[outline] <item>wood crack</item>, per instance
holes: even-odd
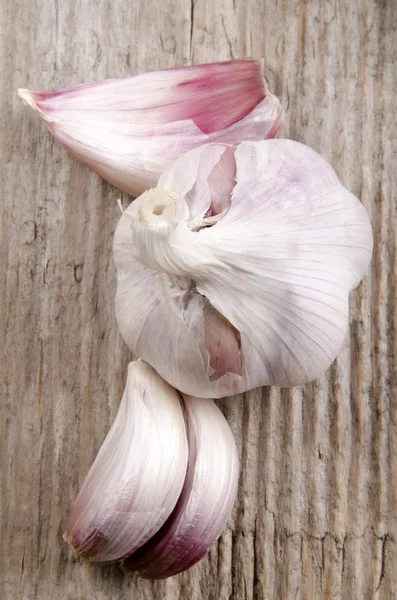
[[[234,53],[233,52],[231,40],[230,41],[229,37],[225,24],[223,14],[221,17],[221,21],[225,36],[227,44],[228,44],[229,51],[230,57],[231,59],[235,59]]]
[[[195,5],[195,0],[191,0],[190,13],[190,48],[189,53],[190,57],[190,61],[193,62],[193,43],[194,25]]]
[[[388,541],[391,537],[390,534],[386,534],[380,539],[382,539],[381,556],[381,567],[380,571],[379,580],[375,591],[378,591],[380,588],[384,579],[386,567],[386,545]]]

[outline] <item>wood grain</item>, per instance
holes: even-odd
[[[232,0],[96,1],[4,0],[1,4],[1,154],[2,160],[0,321],[2,402],[1,443],[1,598],[31,600],[190,599],[194,600],[309,599],[390,600],[397,599],[396,178],[397,1],[391,0]],[[330,372],[312,384],[289,391],[269,388],[219,402],[237,438],[242,467],[238,499],[230,524],[208,558],[184,574],[158,583],[124,576],[116,566],[103,568],[74,560],[62,538],[71,505],[116,412],[121,397],[130,356],[117,331],[114,313],[115,271],[111,255],[112,236],[118,218],[117,191],[69,156],[52,138],[40,120],[17,99],[16,88],[55,89],[66,85],[178,65],[245,56],[264,56],[271,89],[279,95],[287,111],[283,135],[307,143],[330,160],[345,186],[361,198],[370,214],[376,239],[371,271],[351,297],[350,335]]]

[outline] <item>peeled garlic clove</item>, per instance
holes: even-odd
[[[82,487],[71,513],[65,538],[79,554],[94,561],[112,561],[122,559],[141,546],[159,530],[174,509],[182,490],[186,474],[188,450],[185,422],[179,394],[160,378],[152,368],[141,360],[129,364],[126,388],[115,420]]]
[[[39,113],[56,139],[74,155],[103,177],[124,191],[136,195],[155,185],[164,168],[185,151],[207,142],[220,141],[236,145],[243,139],[262,139],[276,136],[283,119],[283,112],[277,98],[268,92],[264,78],[262,61],[247,59],[177,68],[124,78],[86,84],[54,92],[37,92],[21,89],[17,92],[22,100]]]
[[[222,397],[264,385],[290,386],[306,383],[321,375],[334,360],[344,341],[348,324],[348,293],[359,283],[367,268],[372,254],[372,232],[367,213],[359,201],[342,186],[331,166],[310,148],[289,140],[268,140],[259,142],[243,142],[235,150],[223,144],[210,144],[187,152],[163,173],[156,188],[138,198],[121,217],[114,239],[114,256],[118,272],[116,314],[121,333],[132,350],[155,367],[161,376],[182,392],[201,397]],[[156,223],[142,220],[140,215],[149,202],[154,213],[158,206],[171,205],[172,218]],[[223,187],[224,191],[220,213],[212,216],[213,199]],[[208,306],[220,316],[221,322],[208,327]]]
[[[189,445],[189,458],[185,484],[182,493],[174,510],[166,522],[153,538],[122,563],[124,571],[138,571],[142,577],[156,579],[170,577],[190,567],[200,560],[211,548],[221,534],[229,518],[237,491],[239,470],[237,450],[231,430],[223,415],[212,400],[184,396]]]

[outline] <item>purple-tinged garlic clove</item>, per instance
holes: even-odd
[[[185,421],[180,395],[172,388],[145,362],[138,361],[129,364],[126,388],[115,420],[85,480],[72,510],[64,537],[79,554],[93,561],[109,562],[122,559],[141,546],[159,530],[173,510],[180,496],[185,480],[188,456],[188,448]]]

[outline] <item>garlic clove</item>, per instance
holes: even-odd
[[[183,67],[139,75],[123,79],[116,79],[82,85],[54,92],[35,92],[24,89],[17,90],[20,98],[43,118],[54,137],[74,155],[103,177],[124,191],[136,195],[155,185],[166,166],[185,151],[209,142],[221,141],[235,145],[243,139],[262,139],[276,136],[283,119],[283,111],[277,98],[268,91],[263,76],[263,65],[261,60],[248,59]]]
[[[313,380],[329,367],[342,346],[348,326],[348,294],[361,280],[370,262],[373,241],[370,221],[362,203],[342,186],[331,166],[312,149],[290,140],[268,140],[259,142],[243,142],[234,150],[235,172],[228,161],[222,164],[222,144],[209,145],[187,152],[163,173],[154,192],[159,200],[175,192],[178,199],[177,221],[163,221],[159,227],[141,223],[133,203],[124,213],[115,232],[114,257],[118,272],[116,314],[121,333],[131,349],[157,369],[161,376],[182,392],[197,396],[216,397],[230,395],[263,385],[294,386]],[[208,179],[215,168],[226,171],[231,193],[227,208],[214,225],[205,227],[203,211],[211,202],[208,180],[204,183],[200,165],[213,164],[206,172]],[[210,306],[225,319],[227,335],[234,333],[233,342],[224,342],[226,332],[219,334],[217,363],[220,377],[214,376],[214,363],[205,323],[205,306]]]
[[[123,561],[122,566],[125,572],[136,571],[144,578],[159,579],[172,576],[194,565],[209,551],[221,534],[229,518],[237,492],[239,468],[237,451],[232,432],[222,413],[211,399],[203,399],[184,396],[189,444],[189,459],[185,483],[182,493],[174,510],[166,522],[154,537],[132,555]]]
[[[214,372],[209,375],[210,382],[216,381],[224,375],[228,373],[234,373],[240,376],[242,375],[241,345],[238,330],[220,313],[210,304],[206,303],[202,312],[204,320],[205,343],[205,347],[209,355],[209,363]]]
[[[79,554],[94,561],[112,561],[122,559],[142,545],[156,533],[168,518],[177,503],[185,480],[188,456],[188,448],[184,416],[179,394],[160,378],[150,366],[142,361],[129,364],[126,388],[115,420],[85,480],[72,510],[67,529],[64,537]]]

